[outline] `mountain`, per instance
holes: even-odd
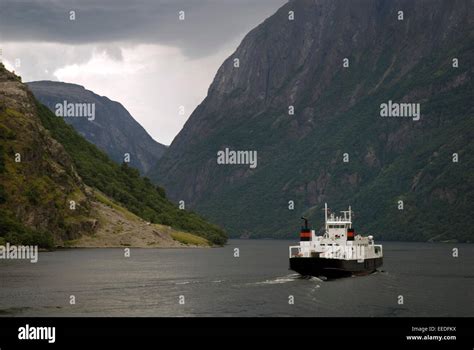
[[[155,141],[121,104],[104,96],[100,96],[80,85],[50,81],[28,82],[28,87],[39,101],[47,106],[55,113],[57,104],[64,105],[64,101],[73,104],[94,104],[94,117],[65,117],[65,121],[73,126],[82,136],[108,154],[110,158],[119,163],[123,162],[125,152],[130,154],[130,165],[140,170],[143,175],[159,160],[167,147]]]
[[[188,206],[225,227],[232,237],[295,237],[302,215],[308,216],[316,229],[322,227],[324,202],[337,211],[353,206],[356,228],[379,239],[412,241],[445,240],[473,241],[474,233],[470,220],[474,199],[474,118],[472,98],[474,52],[473,1],[443,0],[295,0],[286,4],[246,36],[237,49],[219,68],[204,100],[196,109],[149,176],[166,189],[172,200],[184,200]],[[230,151],[257,151],[257,165],[218,164],[219,156],[226,148]],[[395,115],[395,105],[410,117],[385,117],[387,105]],[[421,118],[415,117],[419,105]]]
[[[45,106],[40,104],[19,77],[8,72],[0,62],[0,241],[15,244],[37,244],[43,247],[68,246],[167,246],[222,244],[226,241],[225,233],[218,227],[205,221],[195,213],[182,210],[167,200],[163,189],[154,185],[146,178],[140,177],[138,170],[130,167],[125,163],[120,165],[111,160],[107,155],[77,133],[72,127],[56,116]]]

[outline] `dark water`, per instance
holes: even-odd
[[[288,247],[292,242],[276,241],[231,240],[227,247],[211,249],[131,249],[131,258],[124,258],[123,249],[83,249],[40,253],[38,264],[32,264],[26,261],[0,261],[0,315],[31,316],[474,316],[474,244],[384,243],[384,265],[381,271],[368,276],[347,278],[333,281],[322,281],[316,278],[304,279],[288,270]],[[459,248],[459,258],[452,258],[453,247]],[[234,248],[240,248],[240,258],[234,258]],[[76,305],[69,305],[70,295],[75,295]],[[404,305],[398,304],[398,295],[403,295]],[[294,305],[288,304],[290,294],[294,297]],[[184,296],[184,306],[179,303],[180,295]]]

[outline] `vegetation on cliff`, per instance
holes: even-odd
[[[80,136],[72,127],[64,122],[61,118],[57,118],[47,107],[38,103],[37,106],[38,114],[44,126],[50,131],[52,136],[63,145],[65,149],[72,159],[78,173],[87,185],[98,189],[123,205],[134,214],[150,222],[170,226],[182,230],[192,232],[201,236],[216,244],[223,244],[226,240],[225,234],[219,227],[209,223],[195,213],[179,209],[176,205],[167,200],[164,189],[154,185],[145,177],[141,177],[139,171],[130,167],[125,163],[119,165],[114,162],[103,152]]]

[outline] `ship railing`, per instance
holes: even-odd
[[[291,258],[296,257],[300,257],[302,256],[301,251],[301,247],[299,246],[289,246],[289,257]]]

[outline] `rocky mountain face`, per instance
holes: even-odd
[[[107,155],[76,132],[73,127],[65,123],[63,118],[58,118],[45,106],[40,104],[19,77],[8,71],[0,64],[0,244],[36,244],[42,247],[66,246],[139,246],[144,247],[224,244],[226,234],[218,227],[206,221],[194,213],[180,209],[168,200],[163,189],[154,185],[146,178],[141,177],[138,170],[125,164],[119,165],[110,159]]]
[[[14,74],[8,72],[0,65],[0,176],[1,180],[0,195],[0,237],[8,237],[8,241],[15,241],[18,237],[44,245],[51,245],[54,238],[59,241],[76,238],[83,234],[92,233],[98,222],[91,214],[91,201],[86,192],[86,188],[76,170],[71,159],[62,145],[50,136],[47,130],[43,127],[36,111],[33,96]],[[69,210],[69,201],[74,201],[75,210]],[[50,231],[55,231],[55,237],[51,236]]]
[[[172,200],[184,200],[187,205],[224,226],[232,236],[259,237],[296,237],[300,215],[307,215],[317,229],[322,226],[324,201],[333,209],[342,210],[351,204],[355,212],[355,227],[379,239],[398,240],[450,240],[473,241],[474,231],[469,223],[474,195],[474,124],[472,99],[474,50],[473,2],[468,0],[355,0],[295,0],[289,2],[246,36],[238,48],[220,67],[204,101],[198,106],[150,175],[153,180],[164,186]],[[259,164],[254,168],[246,164],[218,164],[218,152],[226,149],[238,151],[257,151]]]
[[[140,170],[143,175],[159,160],[167,147],[155,141],[121,104],[104,96],[100,96],[80,85],[50,81],[37,81],[28,83],[30,89],[38,100],[49,108],[55,113],[57,104],[64,105],[64,101],[71,104],[94,104],[94,117],[85,116],[74,116],[64,117],[65,121],[74,127],[81,135],[104,151],[116,162],[122,163],[127,152],[130,156],[130,165]]]

